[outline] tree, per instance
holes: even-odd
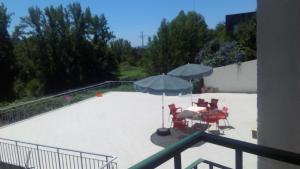
[[[237,28],[233,34],[235,40],[238,41],[241,46],[246,53],[248,60],[251,60],[256,59],[256,25],[257,25],[256,21],[256,17],[251,17],[251,18],[239,24]]]
[[[104,15],[93,15],[89,8],[83,9],[79,3],[73,3],[64,8],[62,5],[56,7],[52,6],[47,7],[43,10],[37,7],[31,7],[28,11],[28,16],[22,18],[21,22],[15,29],[13,35],[16,46],[15,53],[18,59],[18,64],[21,70],[18,76],[17,84],[15,88],[23,95],[42,95],[45,93],[51,93],[110,79],[113,79],[117,70],[117,63],[109,47],[109,43],[114,36],[110,30],[106,19]],[[21,93],[25,90],[29,91]]]
[[[144,60],[150,63],[145,64],[147,69],[149,73],[153,74],[158,73],[165,73],[174,68],[180,65],[188,63],[193,63],[197,54],[209,39],[209,31],[202,15],[198,14],[195,12],[189,12],[186,14],[182,11],[180,11],[176,18],[169,22],[164,19],[161,24],[156,35],[150,40],[149,45],[149,49],[146,55],[147,59]]]
[[[126,40],[121,38],[122,39],[117,39],[112,41],[110,44],[110,46],[112,50],[114,57],[117,59],[118,63],[119,63],[130,60],[132,56],[131,57],[133,50],[132,52],[132,47],[130,42]]]
[[[0,75],[1,79],[0,88],[0,94],[1,92],[0,99],[2,101],[8,101],[14,98],[13,85],[16,71],[15,62],[15,57],[13,51],[14,48],[9,34],[7,30],[8,27],[10,22],[11,14],[7,14],[7,8],[3,5],[5,4],[1,3],[0,8]]]

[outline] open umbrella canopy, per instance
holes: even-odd
[[[174,77],[163,74],[162,75],[158,75],[149,77],[138,81],[134,82],[134,86],[136,90],[136,91],[153,94],[156,95],[162,95],[173,96],[181,94],[186,94],[190,93],[192,89],[192,85],[188,82],[179,78]]]
[[[181,78],[186,80],[199,79],[205,77],[203,76],[208,76],[213,73],[213,69],[212,67],[201,64],[186,64],[174,69],[167,74],[169,75]]]
[[[169,135],[170,131],[169,130],[165,130],[164,127],[164,95],[171,96],[175,96],[181,94],[186,94],[190,93],[192,89],[192,84],[182,79],[162,74],[163,75],[158,75],[149,77],[138,81],[134,82],[134,86],[136,90],[137,91],[145,93],[148,93],[156,95],[162,95],[162,129],[158,129],[159,132],[167,132]]]

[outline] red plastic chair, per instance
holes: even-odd
[[[216,126],[219,131],[219,121],[221,117],[216,114],[212,114],[208,113],[210,114],[206,114],[202,116],[202,120],[205,122],[207,123],[205,124],[216,123]]]
[[[182,108],[180,107],[176,107],[175,104],[172,104],[168,105],[168,106],[170,110],[170,115],[168,116],[173,115],[173,117],[177,115],[177,114],[182,112]],[[180,110],[180,112],[177,111]]]
[[[200,107],[204,107],[208,108],[208,102],[203,102],[203,103],[198,106]]]
[[[227,118],[229,116],[228,109],[228,108],[224,106],[222,110],[220,110],[218,114],[220,115],[220,119],[223,119],[226,126],[227,125],[229,125],[229,122]],[[226,123],[227,121],[227,124]]]
[[[204,103],[205,101],[205,100],[200,98],[199,97],[198,102],[192,102],[192,105],[196,104],[198,107]]]
[[[211,103],[209,103],[210,105],[210,109],[218,109],[218,104],[217,106],[218,102],[218,99],[211,99]]]
[[[188,128],[188,121],[184,120],[185,119],[173,117],[172,120],[173,124],[173,128],[178,129],[184,129]]]

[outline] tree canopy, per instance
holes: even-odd
[[[154,37],[149,40],[149,48],[146,54],[147,60],[147,69],[151,74],[158,73],[165,73],[175,67],[189,62],[192,63],[194,62],[194,58],[201,48],[204,46],[208,39],[209,32],[203,16],[194,12],[189,12],[186,14],[185,12],[181,11],[176,18],[169,22],[165,19],[163,19],[156,35],[152,36]]]
[[[165,19],[163,19],[157,33],[149,41],[148,48],[145,55],[145,67],[149,74],[156,74],[165,73],[178,66],[189,63],[203,63],[214,67],[223,66],[229,64],[252,60],[256,58],[256,19],[254,17],[239,24],[234,32],[227,32],[224,23],[219,23],[215,29],[209,29],[202,15],[195,12],[190,12],[186,13],[182,11],[170,22]]]
[[[0,78],[1,76],[0,91],[1,95],[0,96],[0,100],[10,100],[14,98],[13,85],[15,77],[16,70],[15,67],[15,58],[13,52],[14,48],[9,34],[7,30],[8,27],[10,23],[11,16],[12,15],[7,12],[7,8],[5,7],[3,3],[1,3],[0,6]]]
[[[83,9],[79,3],[72,3],[66,7],[60,6],[56,7],[52,6],[47,7],[43,10],[37,7],[32,7],[28,9],[28,16],[22,18],[20,23],[16,28],[14,34],[14,39],[16,43],[15,48],[15,54],[18,60],[17,64],[20,71],[15,87],[17,93],[24,96],[29,95],[39,95],[45,93],[51,93],[86,84],[93,83],[113,78],[117,70],[117,62],[109,48],[109,43],[114,37],[108,26],[107,21],[104,15],[93,15],[89,8]]]

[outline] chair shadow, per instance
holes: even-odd
[[[170,129],[171,134],[167,136],[160,136],[155,132],[152,134],[150,138],[152,143],[161,147],[167,148],[166,147],[170,145],[171,145],[184,138],[188,136],[197,131],[203,131],[203,132],[209,128],[210,127],[209,125],[196,123],[196,124],[189,128],[185,129],[180,129],[182,130],[171,128]],[[198,143],[192,146],[193,147],[198,147],[205,143],[203,142],[198,142]]]

